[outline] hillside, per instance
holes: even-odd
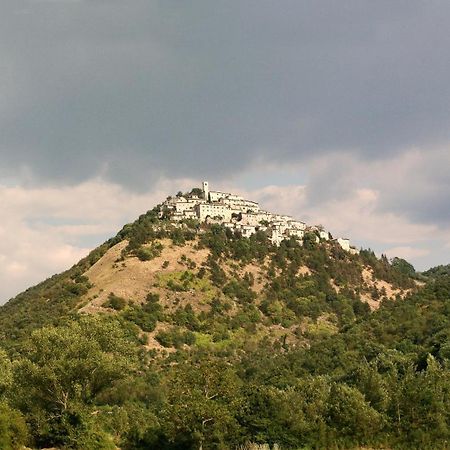
[[[405,448],[442,448],[450,437],[449,380],[450,278],[444,271],[415,274],[403,260],[378,259],[370,249],[351,254],[334,241],[305,235],[303,241],[289,237],[276,246],[263,230],[246,237],[219,224],[206,224],[190,219],[175,223],[161,216],[159,207],[146,213],[69,270],[25,291],[0,308],[0,337],[5,352],[0,353],[0,366],[6,374],[0,384],[0,430],[33,447],[145,449],[234,448],[247,442],[278,444],[283,448],[353,448],[364,445]]]
[[[126,226],[116,236],[98,248],[68,271],[55,276],[17,296],[0,309],[1,334],[4,340],[26,336],[33,329],[48,324],[55,324],[78,313],[117,313],[108,300],[111,294],[123,300],[129,309],[143,304],[148,294],[158,295],[161,306],[170,314],[187,307],[197,313],[210,311],[214,302],[225,302],[232,311],[231,316],[251,307],[260,315],[263,326],[279,326],[288,330],[306,326],[305,320],[315,322],[327,315],[335,322],[339,319],[329,299],[339,299],[340,303],[350,303],[349,313],[352,318],[357,314],[377,309],[383,301],[403,298],[417,288],[417,283],[391,266],[386,259],[378,260],[371,251],[362,251],[360,255],[350,255],[333,242],[309,243],[302,247],[293,239],[284,241],[280,247],[271,244],[264,233],[257,234],[248,239],[216,225],[207,225],[188,220],[179,227],[166,220],[159,220],[155,211],[151,211],[132,224]],[[296,306],[287,302],[290,297],[296,297]]]

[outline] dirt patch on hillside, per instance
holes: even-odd
[[[361,293],[360,296],[361,301],[367,303],[372,311],[377,310],[380,306],[380,301],[378,300],[373,299],[370,294],[366,293]]]
[[[308,276],[312,274],[311,270],[306,266],[300,266],[300,267],[297,272],[297,275],[302,276]]]
[[[369,267],[363,267],[361,275],[362,273],[363,282],[366,287],[364,291],[360,293],[361,302],[362,301],[368,304],[371,310],[377,310],[380,306],[381,297],[385,297],[391,300],[395,300],[399,296],[403,299],[412,289],[401,289],[395,288],[389,283],[383,280],[377,279],[374,276],[373,269]],[[375,288],[379,291],[380,299],[374,299],[369,291],[374,288]],[[337,285],[333,279],[329,283],[338,294],[342,288]],[[353,286],[355,289],[357,286]]]
[[[191,240],[182,246],[175,246],[168,238],[160,241],[163,246],[161,255],[149,261],[141,261],[135,257],[126,257],[124,261],[120,261],[122,251],[127,245],[126,241],[120,242],[107,251],[104,256],[83,274],[88,277],[93,286],[85,296],[84,301],[85,305],[81,308],[79,312],[92,313],[106,310],[102,306],[111,292],[130,301],[138,303],[143,302],[148,293],[152,292],[160,294],[162,303],[168,297],[174,297],[160,287],[158,276],[187,270],[186,259],[190,260],[198,267],[205,262],[209,254],[209,249],[194,249],[196,242]],[[187,293],[177,293],[179,297],[185,297]],[[186,257],[182,262],[182,255]]]
[[[399,297],[403,299],[412,289],[401,289],[395,288],[389,283],[383,280],[377,279],[374,276],[373,269],[369,267],[364,267],[362,271],[362,275],[364,283],[368,286],[369,289],[376,288],[380,293],[381,297],[385,297],[389,299],[394,300]],[[380,301],[373,299],[370,293],[365,292],[361,294],[361,300],[367,302],[372,310],[377,310],[380,306]]]
[[[244,266],[241,270],[240,276],[244,276],[246,272],[247,273],[252,274],[254,282],[251,288],[255,293],[259,295],[263,290],[265,286],[267,281],[265,271],[261,266],[254,263],[251,263]]]

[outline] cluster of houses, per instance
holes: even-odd
[[[332,235],[319,226],[308,226],[303,222],[295,219],[290,216],[271,213],[260,208],[258,203],[234,194],[210,190],[208,181],[203,181],[201,190],[194,190],[190,195],[182,195],[181,193],[174,197],[169,197],[161,206],[161,215],[168,215],[172,221],[178,222],[187,219],[196,219],[201,222],[212,223],[219,223],[235,231],[239,231],[244,237],[248,237],[260,230],[268,234],[273,244],[278,245],[285,239],[293,237],[301,243],[308,232],[319,242],[323,240],[330,240]],[[339,238],[335,241],[345,250],[351,253],[358,253],[357,249],[351,246],[348,238]]]

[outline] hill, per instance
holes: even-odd
[[[284,448],[353,448],[361,446],[412,448],[442,448],[450,436],[449,379],[450,277],[441,271],[436,278],[433,271],[418,276],[400,260],[378,259],[370,249],[351,254],[335,241],[306,234],[301,241],[292,236],[274,244],[267,232],[258,230],[248,237],[217,223],[208,224],[187,218],[175,223],[155,208],[124,227],[118,234],[67,271],[23,292],[0,309],[1,365],[4,376],[0,384],[0,425],[6,449],[25,441],[36,448],[55,446],[63,448],[235,448],[248,442],[276,444]]]
[[[210,310],[212,301],[230,303],[235,312],[245,307],[257,306],[260,314],[272,324],[298,324],[295,309],[302,309],[299,317],[317,319],[321,314],[336,313],[325,300],[338,297],[341,302],[353,302],[351,309],[365,311],[377,309],[383,301],[403,298],[418,286],[413,279],[391,266],[386,258],[377,259],[372,251],[363,251],[358,255],[350,255],[332,241],[308,242],[303,246],[294,239],[286,240],[279,246],[273,245],[264,232],[245,238],[218,225],[200,224],[194,220],[178,224],[158,218],[158,208],[140,217],[135,223],[127,225],[115,236],[67,271],[51,278],[17,296],[0,309],[0,335],[4,341],[18,342],[35,328],[69,319],[79,313],[116,312],[109,297],[120,298],[124,304],[116,309],[140,307],[150,292],[158,296],[162,307],[170,311],[190,306],[197,313]],[[300,297],[303,301],[301,307],[282,303],[283,297]],[[268,298],[276,299],[274,308],[282,309],[277,314],[262,310],[268,305]],[[248,296],[247,304],[241,300]]]
[[[446,265],[441,265],[431,268],[423,273],[421,274],[429,278],[434,278],[445,277],[450,275],[450,264]]]

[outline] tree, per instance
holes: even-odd
[[[404,259],[396,257],[394,257],[391,263],[392,267],[404,274],[411,276],[415,275],[416,272],[414,266],[408,262]]]
[[[201,198],[202,196],[203,198],[203,190],[200,188],[193,188],[190,193],[190,196],[194,196],[194,195]]]
[[[170,442],[182,442],[189,435],[190,442],[183,448],[212,448],[213,443],[226,443],[230,445],[239,428],[235,416],[242,405],[242,398],[240,394],[241,383],[234,370],[224,362],[218,359],[211,359],[203,358],[199,361],[193,361],[187,362],[171,370],[165,382],[167,390],[167,396],[168,404],[164,411],[165,421],[165,432]]]
[[[116,381],[125,377],[137,366],[136,351],[117,322],[99,317],[84,317],[79,320],[60,327],[47,327],[34,331],[22,351],[22,357],[13,364],[13,386],[11,394],[12,404],[22,411],[27,412],[37,443],[49,446],[62,445],[77,448],[82,448],[81,442],[88,443],[91,439],[104,441],[105,446],[109,439],[98,430],[94,423],[99,410],[95,399]],[[102,448],[98,442],[95,448]]]
[[[309,250],[314,249],[317,245],[318,238],[316,234],[313,232],[306,232],[303,238],[303,243],[305,248]]]
[[[11,387],[12,379],[12,364],[5,351],[0,349],[0,400],[1,400],[6,391]]]
[[[28,434],[27,426],[23,416],[18,410],[14,410],[4,403],[0,403],[0,448],[3,450],[15,450],[22,449],[27,442]]]
[[[370,442],[371,437],[379,430],[382,424],[382,418],[380,414],[368,404],[360,391],[344,384],[333,383],[331,387],[330,396],[328,402],[328,411],[327,415],[329,421],[328,425],[338,430],[342,437],[350,438],[354,442],[365,443]]]

